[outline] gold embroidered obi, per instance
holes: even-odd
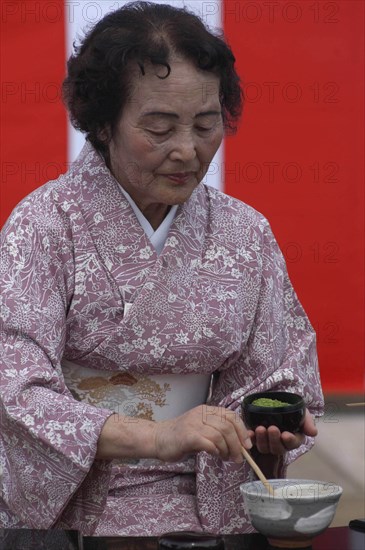
[[[106,408],[122,415],[157,421],[164,420],[178,416],[198,405],[205,403],[208,396],[211,376],[207,374],[168,374],[150,376],[125,372],[99,370],[77,365],[67,360],[62,360],[62,369],[66,385],[76,399],[98,407]]]

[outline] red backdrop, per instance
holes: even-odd
[[[362,391],[364,382],[364,266],[363,99],[364,3],[360,1],[314,2],[309,1],[279,2],[237,2],[226,0],[224,22],[226,31],[238,61],[238,67],[246,93],[246,105],[242,123],[237,136],[226,141],[225,191],[254,206],[268,217],[287,261],[289,273],[299,296],[318,334],[318,347],[323,384],[327,391]]]
[[[265,1],[225,0],[222,10],[222,19],[226,34],[235,52],[246,95],[246,104],[242,123],[236,136],[226,139],[225,163],[219,169],[225,182],[225,191],[252,205],[268,217],[286,258],[290,275],[299,296],[318,334],[318,345],[323,385],[326,391],[359,392],[364,388],[364,282],[363,119],[363,66],[364,2],[355,0],[319,1]],[[67,155],[66,116],[60,100],[59,86],[64,75],[65,50],[63,0],[44,1],[20,0],[2,3],[2,98],[1,224],[5,221],[14,205],[33,189],[66,169]],[[205,4],[206,21],[217,6],[214,1]]]
[[[65,33],[64,4],[63,0],[49,1],[5,1],[1,2],[1,66],[2,70],[1,97],[2,124],[1,147],[1,224],[5,221],[14,206],[26,195],[36,187],[65,171],[67,156],[67,127],[65,111],[60,98],[60,85],[64,77],[65,69]]]

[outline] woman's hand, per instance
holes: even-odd
[[[231,460],[239,463],[243,462],[241,446],[250,449],[252,445],[248,432],[238,414],[225,408],[201,405],[174,419],[156,423],[155,432],[155,439],[156,457],[165,461],[176,461],[189,454],[205,451],[224,460]]]
[[[188,455],[203,451],[220,457],[224,460],[232,460],[239,463],[243,462],[241,451],[242,444],[247,449],[253,447],[248,432],[240,416],[234,412],[221,407],[215,407],[204,405],[200,405],[173,419],[159,422],[154,422],[147,420],[122,416],[115,414],[111,415],[106,421],[99,437],[96,458],[101,459],[130,458],[155,458],[166,461],[177,461]]]
[[[264,454],[271,454],[276,456],[280,456],[290,450],[294,450],[304,443],[305,436],[316,436],[318,432],[312,416],[306,408],[305,417],[301,432],[297,433],[286,432],[282,432],[275,426],[271,426],[266,429],[262,426],[257,427],[255,431],[251,430],[248,432],[259,453]]]
[[[247,430],[242,420],[238,414],[225,408],[201,405],[176,418],[160,422],[155,422],[134,418],[125,417],[114,414],[107,419],[99,437],[96,458],[101,459],[128,458],[156,458],[166,461],[177,461],[190,454],[205,451],[226,460],[230,460],[240,463],[244,460],[241,453],[241,445],[249,449],[255,444],[255,457],[260,463],[260,459],[267,455],[268,463],[276,463],[279,456],[290,450],[296,449],[303,443],[305,435],[310,436],[317,436],[317,430],[310,412],[306,410],[305,420],[301,432],[296,434],[285,432],[281,433],[277,427],[271,426],[267,429],[261,426],[254,431]]]

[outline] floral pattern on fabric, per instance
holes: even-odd
[[[211,403],[237,410],[244,395],[269,388],[293,390],[303,395],[310,411],[318,416],[323,408],[313,330],[290,284],[282,255],[265,218],[244,203],[201,184],[186,203],[179,207],[160,257],[156,253],[109,170],[90,144],[86,145],[68,173],[36,190],[16,207],[2,231],[0,264],[1,282],[0,413],[0,467],[2,471],[0,501],[0,526],[71,527],[86,533],[146,535],[165,530],[189,529],[229,533],[251,530],[239,491],[239,484],[252,476],[248,466],[225,463],[204,453],[176,464],[152,463],[139,472],[130,465],[116,472],[111,462],[94,460],[98,438],[110,410],[76,400],[66,385],[60,364],[63,359],[117,376],[121,374],[136,377],[156,374],[219,373]],[[157,528],[156,507],[150,495],[159,483],[166,503]],[[282,465],[282,476],[288,463],[312,446],[309,438],[304,446],[286,455]],[[145,484],[146,494],[135,496],[131,487]],[[124,317],[125,302],[134,304]]]

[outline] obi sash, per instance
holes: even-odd
[[[105,371],[81,366],[64,359],[62,363],[62,369],[67,387],[76,399],[97,407],[107,408],[121,415],[156,421],[161,421],[176,417],[197,406],[206,402],[209,394],[211,374],[170,374],[152,375],[129,373],[125,371]]]

